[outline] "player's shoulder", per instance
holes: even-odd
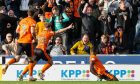
[[[96,55],[92,54],[91,56],[90,54],[90,60],[95,61],[97,59]]]
[[[50,35],[55,35],[55,32],[51,30],[49,32]]]

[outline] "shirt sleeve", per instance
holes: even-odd
[[[65,14],[67,13],[62,13],[62,18],[63,16],[62,22],[66,22],[69,21],[69,17]]]

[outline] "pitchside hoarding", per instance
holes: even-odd
[[[97,81],[97,77],[91,74],[89,70],[89,65],[53,65],[52,67],[45,72],[45,81]],[[139,76],[140,65],[105,65],[106,69],[111,73],[115,75],[120,81],[140,81],[140,74]],[[7,81],[15,81],[19,78],[18,77],[21,73],[23,69],[26,65],[11,65],[8,69],[5,75],[2,75],[2,80]],[[43,66],[44,65],[36,65],[33,72],[33,76],[37,78],[38,78],[37,75],[40,70]],[[28,74],[27,74],[24,76],[24,80],[27,80],[28,76]]]
[[[101,61],[103,64],[140,64],[140,60],[139,62],[140,56],[132,56],[128,55],[130,56],[125,55],[121,56],[115,55],[110,56],[104,55],[99,55],[98,57]],[[79,56],[81,55],[75,56],[70,55],[68,56],[58,56],[52,57],[53,59],[53,63],[56,64],[89,64],[89,56]],[[23,56],[18,63],[15,64],[23,64],[25,60],[25,59]],[[42,64],[47,63],[45,62],[42,60],[41,59],[38,63],[38,64]],[[5,63],[6,62],[12,57],[6,57],[5,59]]]
[[[2,79],[2,65],[0,65],[0,82]]]

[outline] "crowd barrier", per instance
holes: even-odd
[[[53,56],[53,59],[54,65],[49,69],[45,72],[45,81],[97,81],[97,77],[91,74],[89,70],[89,56],[87,55],[85,56]],[[138,55],[105,55],[98,55],[99,58],[103,63],[105,67],[109,72],[113,74],[121,81],[140,81],[140,77],[139,73],[140,67],[140,60],[139,62],[140,56]],[[22,61],[24,58],[25,57],[21,58],[21,61],[16,64],[11,65],[8,69],[5,75],[2,75],[1,70],[3,66],[3,63],[8,61],[11,57],[5,56],[0,56],[1,65],[0,66],[0,80],[5,81],[17,81],[18,77],[19,76],[26,65],[27,64],[23,64]],[[38,73],[43,66],[44,61],[39,61],[37,65],[34,67],[33,76],[36,77]],[[24,80],[27,80],[28,76],[28,74],[27,73],[24,77]]]
[[[140,64],[140,59],[139,61],[140,57],[140,54],[134,55],[124,55],[126,54],[122,55],[104,55],[98,54],[100,55],[97,55],[99,59],[100,59],[103,64]],[[89,55],[64,55],[60,56],[52,56],[53,62],[55,64],[89,64]],[[5,62],[6,62],[11,58],[14,56],[10,56],[2,55],[0,57],[0,64],[5,64]],[[18,63],[15,64],[23,64],[24,58],[25,60],[25,55],[23,55],[23,56]],[[41,60],[37,63],[40,64],[42,64],[47,63],[45,61]]]

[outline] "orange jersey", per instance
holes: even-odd
[[[90,65],[92,61],[94,63],[93,67],[94,65],[94,68],[98,74],[104,74],[106,70],[105,68],[99,59],[94,55],[90,55]]]
[[[31,31],[31,27],[35,27],[36,22],[33,18],[29,17],[22,19],[19,23],[18,32],[19,30],[19,37],[18,42],[21,43],[32,43],[32,36]]]
[[[123,36],[123,32],[122,31],[120,32],[116,31],[115,34],[115,38],[120,38],[118,37],[122,38]],[[119,36],[119,34],[120,34],[120,35]]]
[[[46,52],[46,50],[48,43],[51,38],[55,33],[51,30],[43,30],[45,31],[41,31],[43,32],[41,33],[37,36],[38,42],[38,44],[36,48],[42,49],[42,50]]]
[[[53,15],[52,12],[45,12],[45,17],[46,19],[50,19],[52,16]]]
[[[80,17],[80,16],[77,10],[78,10],[78,8],[81,2],[81,0],[74,0],[74,16],[76,17]]]
[[[36,24],[35,31],[37,37],[44,29],[46,27],[44,26],[45,22],[39,22]]]

